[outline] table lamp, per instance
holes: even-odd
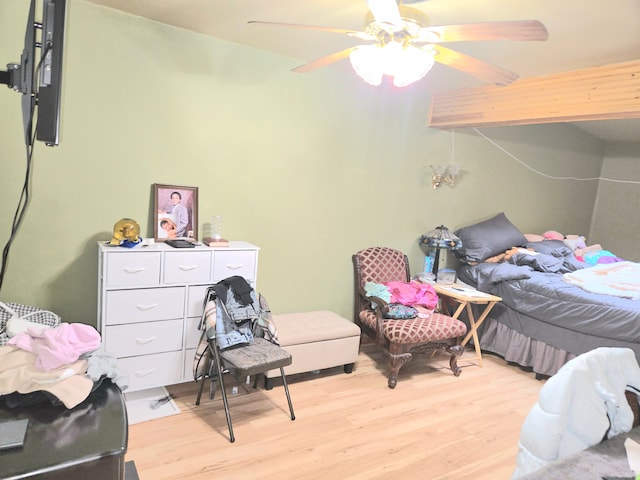
[[[435,251],[435,255],[433,265],[432,274],[437,275],[439,263],[440,250],[444,249],[449,250],[455,250],[461,248],[462,244],[461,240],[446,227],[444,225],[440,225],[433,230],[421,236],[419,242],[420,246],[428,248],[427,255],[431,255],[433,249]]]

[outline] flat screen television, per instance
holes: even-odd
[[[19,64],[7,64],[8,71],[0,71],[0,83],[4,83],[14,90],[22,94],[22,111],[25,142],[30,147],[33,142],[33,124],[35,119],[35,139],[49,146],[58,145],[60,140],[60,122],[63,56],[66,18],[66,0],[31,0],[25,33],[24,47]],[[42,3],[42,21],[37,22],[35,16],[38,3]],[[36,60],[36,48],[40,49],[39,60]]]

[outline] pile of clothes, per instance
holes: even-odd
[[[388,303],[388,308],[383,317],[392,319],[429,318],[433,312],[438,303],[438,297],[432,285],[415,281],[407,282],[394,281],[381,284],[370,282],[366,282],[364,288],[367,297],[377,297]],[[375,303],[371,307],[376,308]]]
[[[47,401],[55,405],[63,404],[69,410],[81,403],[107,378],[124,390],[128,385],[128,377],[118,370],[114,357],[100,350],[101,337],[98,331],[92,326],[80,323],[61,323],[54,327],[31,328],[10,338],[5,346],[0,346],[0,397],[8,407],[37,403]]]

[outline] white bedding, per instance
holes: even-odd
[[[589,292],[612,295],[625,298],[636,299],[640,298],[640,263],[624,261],[608,264],[599,264],[592,267],[564,274],[562,279],[566,282],[580,287]]]

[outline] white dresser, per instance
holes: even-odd
[[[97,327],[102,336],[104,351],[118,358],[118,368],[129,375],[129,391],[173,384],[193,380],[192,365],[200,333],[196,327],[201,318],[204,295],[207,287],[230,276],[242,276],[256,288],[259,247],[246,242],[232,240],[228,247],[213,247],[199,246],[187,249],[177,249],[162,243],[131,248],[107,246],[105,242],[99,242],[98,289],[98,314]]]

